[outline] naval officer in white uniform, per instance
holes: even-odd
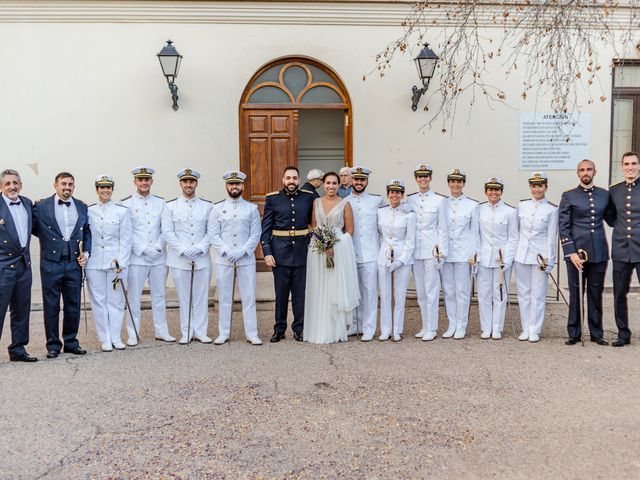
[[[378,228],[381,243],[377,260],[381,307],[381,317],[380,321],[381,333],[378,340],[385,341],[391,337],[394,341],[400,341],[403,331],[406,294],[410,278],[415,244],[416,221],[414,212],[404,208],[401,204],[404,196],[405,186],[403,180],[393,179],[386,186],[389,205],[379,208],[378,215]]]
[[[178,298],[180,310],[180,323],[181,333],[180,344],[188,344],[193,338],[203,343],[212,343],[212,339],[207,335],[208,325],[208,297],[211,274],[210,239],[207,228],[209,216],[212,208],[211,202],[195,196],[200,173],[190,168],[184,168],[177,173],[182,192],[180,196],[166,203],[162,215],[161,225],[163,238],[167,245],[167,265],[170,269]],[[189,332],[189,307],[191,303],[191,327]]]
[[[95,182],[99,202],[88,207],[88,221],[92,234],[91,254],[85,268],[93,316],[102,351],[110,351],[114,348],[120,350],[126,348],[121,339],[122,323],[125,313],[124,283],[132,246],[132,227],[128,209],[111,201],[114,185],[113,178],[108,175],[99,175]],[[114,284],[116,276],[122,280]]]
[[[514,263],[522,330],[519,340],[533,342],[539,341],[545,314],[545,306],[548,283],[548,276],[553,269],[557,259],[558,207],[546,199],[546,193],[548,186],[548,178],[544,172],[534,172],[529,180],[532,198],[521,200],[518,205],[517,210],[519,229],[519,234]]]
[[[447,221],[448,254],[442,269],[443,286],[446,312],[448,319],[448,328],[441,337],[447,338],[464,339],[468,322],[472,283],[471,278],[472,272],[475,268],[476,248],[478,237],[477,201],[464,195],[463,190],[467,178],[464,170],[454,169],[449,172],[447,178],[450,194],[445,200],[445,206]]]
[[[504,326],[512,264],[514,259],[518,240],[518,229],[516,209],[501,200],[504,184],[502,179],[492,177],[485,182],[485,191],[488,201],[481,203],[478,207],[479,233],[478,264],[478,304],[481,327],[481,338],[485,339],[492,338],[496,340],[501,339]]]
[[[367,192],[368,180],[371,170],[363,166],[356,166],[350,169],[352,186],[352,192],[346,197],[350,204],[354,215],[354,229],[353,240],[356,257],[360,290],[360,303],[354,312],[354,319],[348,335],[362,334],[361,340],[365,342],[371,341],[375,333],[377,321],[378,287],[377,258],[379,253],[378,210],[383,204],[382,196]]]
[[[428,342],[432,340],[437,336],[439,299],[441,287],[441,266],[447,257],[448,249],[446,208],[445,197],[429,189],[432,178],[432,166],[425,164],[420,164],[415,167],[414,175],[419,191],[411,194],[407,198],[407,202],[416,216],[416,246],[414,252],[413,272],[416,291],[421,313],[422,329],[414,336]]]
[[[132,224],[132,250],[127,278],[128,282],[127,287],[129,303],[137,331],[140,332],[141,297],[145,282],[149,283],[155,339],[173,343],[176,339],[169,334],[166,317],[165,291],[167,275],[165,245],[162,239],[161,224],[161,216],[166,201],[161,197],[150,193],[153,180],[154,169],[147,166],[139,166],[132,170],[133,180],[136,190],[134,194],[121,200],[120,204],[128,208]],[[131,323],[127,322],[128,339],[127,345],[133,346],[137,344],[135,331]]]
[[[256,308],[256,261],[254,252],[260,240],[261,234],[261,220],[257,205],[248,202],[242,198],[245,174],[239,171],[230,171],[223,175],[228,196],[226,199],[213,205],[209,219],[209,232],[212,244],[216,251],[215,266],[219,306],[219,335],[214,342],[217,346],[229,342],[231,324],[234,275],[236,275],[242,306],[245,336],[248,342],[254,345],[261,345],[262,341],[258,338]]]

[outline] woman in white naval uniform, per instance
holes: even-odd
[[[493,177],[485,181],[485,191],[488,201],[478,205],[479,232],[480,238],[478,253],[478,300],[481,328],[481,339],[492,338],[496,340],[501,339],[504,326],[511,270],[518,240],[518,230],[516,209],[501,200],[504,184],[501,179]]]
[[[519,340],[533,342],[539,341],[545,313],[545,306],[548,283],[548,276],[553,269],[556,262],[557,256],[558,207],[547,200],[545,196],[548,186],[547,175],[543,172],[534,172],[529,180],[532,198],[521,200],[517,209],[519,228],[519,234],[514,263],[522,329]],[[544,270],[540,266],[539,259],[543,264]]]
[[[463,190],[466,180],[466,175],[464,171],[459,169],[454,169],[449,172],[447,179],[450,192],[444,203],[447,221],[448,254],[442,269],[443,286],[446,312],[448,319],[448,328],[441,337],[460,339],[465,338],[468,321],[471,294],[471,281],[472,269],[475,269],[476,246],[478,241],[478,223],[476,211],[478,202],[464,195]]]
[[[212,339],[207,335],[208,327],[208,297],[211,274],[210,237],[207,230],[209,217],[212,207],[211,202],[195,196],[200,172],[186,167],[177,173],[182,192],[179,197],[166,203],[162,215],[161,225],[163,238],[167,245],[167,265],[170,269],[175,286],[180,308],[180,322],[181,336],[179,343],[183,345],[188,344],[193,337],[203,343],[212,343]],[[191,304],[191,321],[189,330],[189,308]],[[193,288],[190,298],[191,285]]]
[[[385,341],[392,337],[394,341],[400,341],[403,331],[405,302],[413,261],[413,254],[415,246],[415,236],[416,224],[415,213],[404,209],[401,203],[404,196],[405,186],[402,180],[392,179],[386,187],[389,205],[378,208],[378,229],[380,237],[380,248],[377,259],[378,269],[378,277],[381,305],[381,334],[378,340]],[[393,278],[393,292],[392,289],[392,274]],[[393,297],[393,312],[392,309],[392,295]]]
[[[121,339],[122,322],[124,317],[125,301],[123,290],[125,287],[126,271],[129,261],[132,245],[132,227],[128,209],[111,201],[114,183],[111,176],[103,175],[97,177],[95,184],[99,202],[88,207],[88,216],[92,237],[91,254],[85,268],[93,316],[102,351],[111,351],[115,348],[120,350],[126,348]],[[114,280],[117,274],[121,281],[114,289]],[[122,271],[116,273],[116,261]]]
[[[227,199],[216,203],[211,210],[208,229],[212,244],[216,250],[215,267],[219,306],[219,335],[214,342],[218,346],[230,341],[234,275],[237,275],[237,283],[241,297],[245,337],[252,345],[262,345],[261,341],[258,337],[256,309],[256,261],[254,252],[261,238],[261,221],[257,205],[248,202],[242,198],[245,174],[239,171],[230,171],[223,175],[228,195]]]
[[[407,196],[407,202],[416,216],[416,245],[414,253],[413,273],[422,322],[422,329],[414,336],[428,342],[435,338],[438,327],[438,312],[441,283],[440,270],[448,251],[446,211],[445,197],[431,190],[432,169],[430,165],[421,164],[416,166],[414,174],[419,191]]]

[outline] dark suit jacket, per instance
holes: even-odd
[[[14,206],[10,208],[26,208],[28,218],[27,241],[25,248],[21,247],[16,227],[9,209],[4,200],[0,197],[0,268],[16,268],[16,262],[24,260],[28,266],[31,264],[30,253],[30,244],[32,228],[32,211],[33,205],[30,199],[22,196],[18,196],[22,204],[18,207]]]
[[[629,185],[624,181],[610,187],[610,194],[609,211],[607,221],[613,228],[611,257],[615,261],[634,263],[640,263],[640,181],[636,181]]]
[[[33,234],[39,238],[41,253],[41,258],[53,261],[59,261],[63,247],[64,242],[63,235],[58,225],[56,220],[54,207],[55,195],[35,202],[33,209]],[[71,251],[71,255],[75,257],[79,256],[79,242],[83,241],[83,252],[91,253],[91,235],[88,220],[88,210],[86,204],[74,198],[78,216],[77,222],[69,240]]]

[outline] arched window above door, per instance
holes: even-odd
[[[315,107],[322,105],[335,107],[346,107],[348,101],[342,85],[339,79],[334,77],[328,72],[314,65],[312,61],[303,59],[283,59],[282,63],[276,64],[271,64],[256,74],[248,89],[242,102],[246,105],[286,105],[296,108]]]

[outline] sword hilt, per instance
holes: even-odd
[[[588,262],[588,257],[589,259],[587,252],[583,249],[578,249],[577,253],[579,258],[584,263]]]
[[[537,255],[537,260],[540,270],[545,271],[547,271],[546,270],[548,266],[548,260],[543,257],[539,252]]]

